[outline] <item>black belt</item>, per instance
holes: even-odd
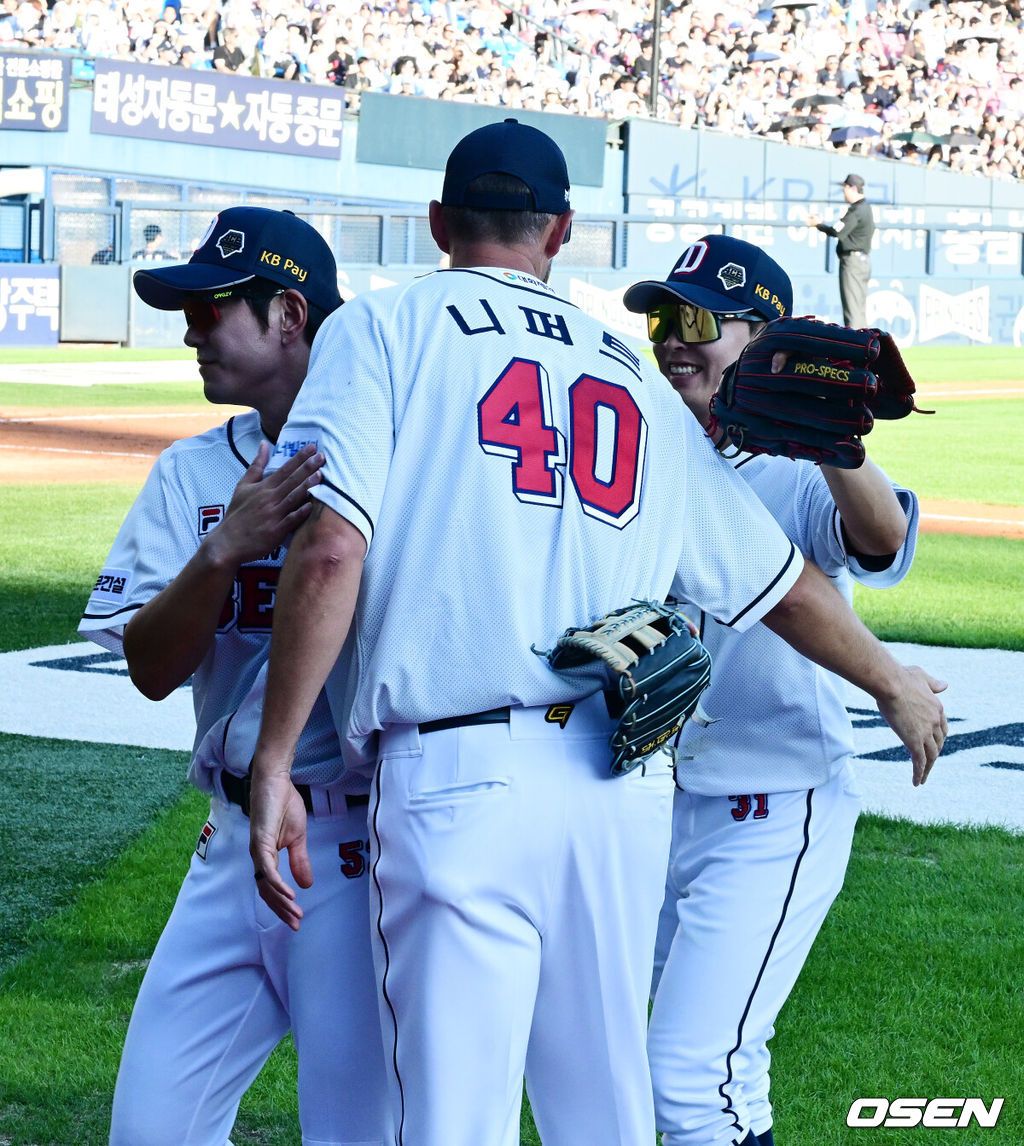
[[[467,726],[510,723],[510,708],[506,706],[481,712],[423,722],[418,725],[420,734]],[[621,711],[622,703],[615,692],[606,689],[604,695],[609,715],[615,718]]]
[[[245,815],[249,815],[250,777],[238,777],[223,770],[220,775],[221,783],[225,797],[228,801],[241,807]],[[302,799],[307,812],[313,813],[314,809],[310,785],[298,784],[295,787]],[[369,802],[369,794],[345,794],[344,799],[347,808],[367,806]]]
[[[508,706],[482,712],[446,718],[420,723],[419,728],[420,733],[428,733],[466,726],[506,723],[510,722],[510,708]]]

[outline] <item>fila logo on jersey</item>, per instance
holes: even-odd
[[[982,1099],[974,1098],[897,1098],[890,1102],[883,1098],[859,1098],[852,1103],[846,1121],[850,1128],[873,1127],[913,1127],[920,1124],[926,1127],[940,1128],[967,1127],[974,1118],[981,1127],[995,1127],[1004,1102],[1002,1098],[995,1098],[987,1109]],[[865,1109],[872,1112],[865,1116]]]
[[[200,832],[195,851],[199,858],[205,862],[207,858],[207,853],[210,841],[218,828],[207,820]]]
[[[545,714],[545,721],[551,723],[555,723],[564,729],[574,708],[573,704],[552,704],[547,710]]]
[[[220,505],[198,507],[198,534],[201,538],[208,533],[223,519],[225,512],[225,506]]]

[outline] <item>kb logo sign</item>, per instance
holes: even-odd
[[[901,1128],[921,1125],[934,1128],[958,1128],[970,1125],[973,1118],[980,1127],[995,1127],[1005,1099],[995,1098],[988,1108],[981,1099],[973,1098],[898,1098],[891,1101],[884,1098],[858,1098],[852,1104],[846,1120],[847,1127],[856,1128],[868,1128],[872,1127]]]

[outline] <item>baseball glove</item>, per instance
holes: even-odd
[[[567,629],[546,656],[555,670],[596,681],[605,691],[610,713],[618,722],[610,740],[613,756],[610,768],[612,775],[626,774],[657,750],[666,746],[697,707],[698,699],[710,680],[710,655],[698,639],[690,634],[686,617],[666,605],[643,601],[611,613],[587,628]]]
[[[914,400],[915,385],[890,334],[877,329],[851,329],[809,318],[784,317],[771,321],[723,374],[721,385],[712,399],[710,433],[721,427],[737,450],[805,459],[842,468],[858,468],[865,459],[862,437],[872,429],[875,419],[899,419],[917,410]],[[788,355],[780,373],[772,374],[772,360],[778,352]]]

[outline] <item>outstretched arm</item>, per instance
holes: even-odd
[[[882,470],[869,459],[856,469],[846,469],[822,464],[820,469],[839,511],[848,548],[859,555],[874,556],[895,555],[906,540],[908,524],[905,512],[890,482]]]
[[[286,922],[296,930],[303,913],[278,868],[278,851],[288,848],[291,871],[300,887],[313,883],[306,843],[306,812],[289,778],[295,747],[317,697],[341,651],[354,614],[366,549],[364,536],[338,513],[317,501],[308,521],[296,534],[284,564],[278,586],[262,722],[251,769],[250,850],[263,899]]]
[[[236,487],[224,517],[174,579],[136,613],[126,627],[123,640],[124,653],[133,683],[151,701],[165,698],[197,669],[215,636],[221,613],[240,565],[272,551],[309,515],[308,490],[320,480],[319,469],[323,459],[310,444],[268,477],[263,476],[270,453],[269,443],[261,443],[256,457]]]
[[[914,786],[925,782],[948,734],[944,709],[936,695],[948,686],[915,666],[906,666],[896,661],[880,641],[867,629],[828,578],[809,562],[805,562],[803,573],[783,599],[761,620],[802,654],[873,696],[883,717],[911,753]]]

